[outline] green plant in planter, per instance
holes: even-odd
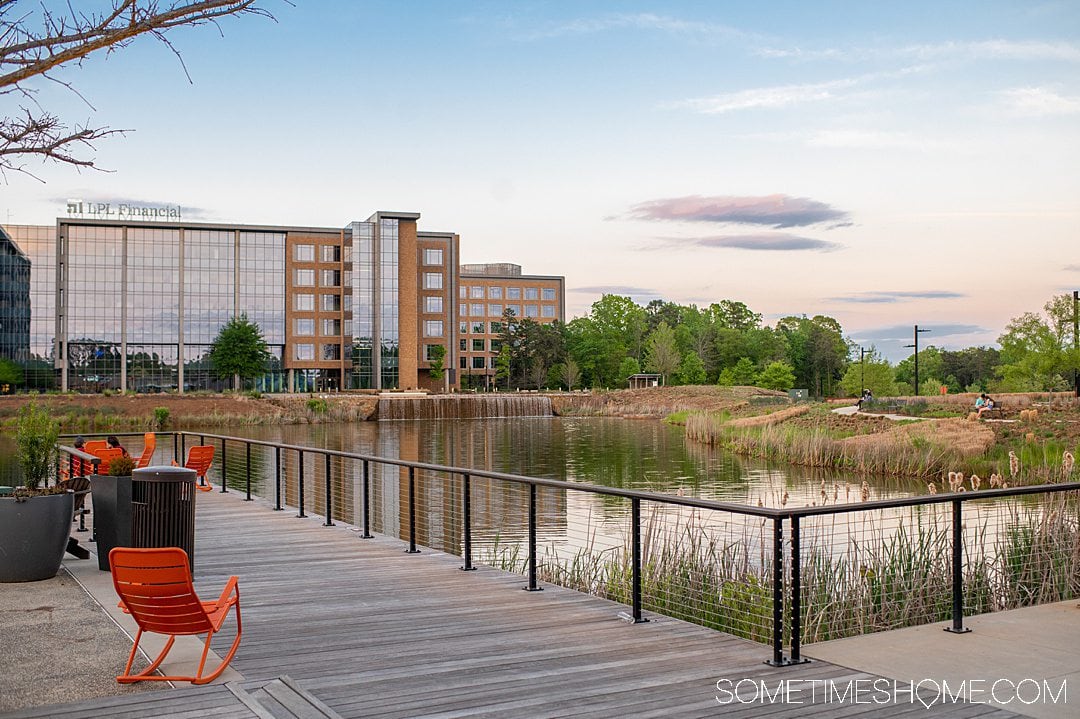
[[[19,409],[16,424],[16,440],[19,460],[24,472],[24,485],[26,490],[31,491],[39,490],[49,477],[55,464],[60,429],[59,425],[45,408],[32,402]]]
[[[129,456],[121,456],[111,460],[109,464],[109,476],[130,476],[136,465],[135,459]]]

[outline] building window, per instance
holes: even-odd
[[[424,322],[424,336],[429,337],[443,337],[443,322],[440,320],[429,320]]]
[[[485,339],[472,339],[472,352],[481,352],[485,351]]]
[[[348,337],[352,337],[352,320],[343,320],[342,331],[343,336]]]
[[[314,360],[315,356],[315,345],[306,343],[304,344],[299,344],[295,345],[295,358],[298,360]]]
[[[544,288],[542,291],[542,300],[555,300],[556,298],[555,289],[551,288]]]
[[[341,247],[337,245],[322,245],[322,261],[328,263],[337,263],[341,261]]]
[[[337,319],[322,319],[322,336],[341,336],[341,320]]]
[[[443,285],[443,275],[440,273],[423,273],[423,289],[442,289]]]
[[[490,333],[495,334],[503,334],[505,327],[505,323],[501,322],[490,322]]]
[[[525,305],[525,318],[534,318],[538,316],[538,305]]]
[[[459,322],[459,334],[464,334],[468,333],[468,322]]]
[[[313,287],[315,284],[315,270],[309,269],[295,269],[295,276],[294,285],[298,287]]]
[[[298,336],[312,336],[315,332],[315,320],[310,318],[296,318],[294,321],[294,334]]]
[[[468,295],[468,288],[465,286],[459,286],[459,297],[462,299],[467,299]]]
[[[525,300],[538,300],[538,289],[534,287],[525,288]]]
[[[323,311],[331,311],[336,312],[341,310],[341,296],[334,294],[321,294],[321,305]]]
[[[521,300],[521,287],[511,287],[507,289],[507,299],[512,299]]]
[[[433,249],[429,248],[424,250],[424,265],[443,265],[443,251],[440,249]]]
[[[496,354],[500,353],[504,342],[500,339],[491,339],[490,342],[490,351]]]
[[[483,334],[485,331],[485,322],[473,322],[471,325],[471,329],[472,333],[477,334]]]
[[[488,289],[488,299],[502,299],[503,295],[503,288],[498,286],[490,286]]]
[[[352,312],[352,296],[348,294],[342,295],[343,312]]]
[[[459,365],[461,369],[467,369],[467,364],[468,358],[462,355],[459,359]]]
[[[470,310],[469,314],[473,316],[483,316],[484,312],[484,305],[482,304],[475,303],[470,305]]]
[[[488,304],[488,316],[501,317],[503,313],[503,305],[499,304]]]
[[[485,369],[485,357],[481,356],[473,356],[472,359],[472,369]]]
[[[463,352],[466,351],[467,347],[467,340],[462,338],[463,339],[459,339],[459,351]]]
[[[469,288],[470,294],[470,298],[476,299],[480,299],[484,298],[484,288],[481,286],[472,286]]]
[[[341,272],[338,270],[322,270],[321,275],[321,286],[326,287],[339,287],[341,284]]]
[[[424,311],[427,313],[442,313],[443,309],[443,298],[440,296],[424,296]]]
[[[303,293],[294,295],[294,309],[297,311],[314,311],[315,307],[315,296],[312,294]]]
[[[311,244],[298,244],[294,246],[294,260],[300,262],[315,262],[315,246]]]
[[[552,305],[542,305],[541,309],[542,317],[549,318],[555,318],[555,307]]]
[[[329,360],[341,360],[341,348],[339,344],[322,344],[322,358],[324,361]]]
[[[425,360],[429,361],[429,362],[434,360],[434,354],[436,350],[435,348],[441,348],[444,346],[440,344],[426,344],[425,347],[425,355],[424,353]]]
[[[521,306],[517,304],[508,304],[505,308],[509,311],[516,317],[521,317]]]
[[[459,313],[458,311],[459,316],[467,316],[468,312],[468,307],[464,302],[459,305]]]

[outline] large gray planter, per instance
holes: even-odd
[[[58,573],[68,543],[73,513],[74,494],[69,493],[38,496],[17,500],[11,497],[0,498],[0,582],[14,582],[37,581],[52,578]]]

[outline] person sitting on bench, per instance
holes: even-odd
[[[996,408],[996,404],[994,400],[984,393],[976,400],[975,408],[980,418],[983,414],[983,413]]]

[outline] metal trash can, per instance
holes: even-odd
[[[131,546],[139,548],[180,547],[186,551],[193,572],[194,567],[195,511],[195,470],[180,467],[164,466],[152,466],[133,471],[131,481]]]

